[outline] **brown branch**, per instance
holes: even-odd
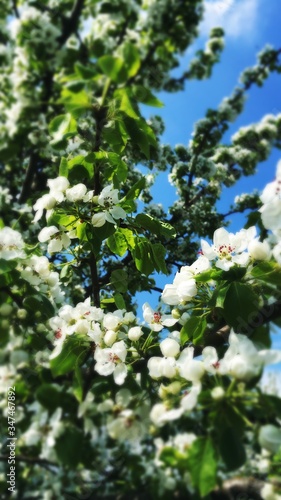
[[[17,5],[17,1],[16,0],[12,0],[13,9],[16,17],[18,18],[16,19],[20,19],[20,16]]]
[[[214,500],[238,500],[238,498],[243,498],[251,500],[262,500],[261,493],[260,495],[261,490],[265,484],[265,482],[261,480],[257,479],[253,477],[240,477],[227,480],[223,483],[222,488],[212,492],[211,497]]]
[[[37,457],[30,457],[22,455],[16,455],[15,457],[15,461],[18,462],[23,462],[41,466],[44,467],[53,472],[55,473],[57,472],[50,467],[57,467],[58,469],[59,465],[57,463],[53,462],[51,462],[45,459],[41,459]],[[8,462],[9,456],[7,455],[0,455],[0,461],[4,462]]]
[[[25,202],[31,187],[34,174],[35,173],[38,159],[38,154],[34,152],[32,152],[29,159],[29,163],[27,168],[25,177],[22,186],[21,192],[19,198],[19,203],[23,203]]]
[[[63,22],[63,28],[61,36],[58,38],[60,45],[63,45],[72,33],[76,31],[78,27],[80,15],[84,6],[84,4],[85,0],[76,0],[75,4],[74,5],[69,18],[64,17]]]

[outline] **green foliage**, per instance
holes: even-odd
[[[217,481],[217,462],[216,451],[212,439],[209,437],[203,437],[197,439],[192,445],[189,451],[188,463],[193,484],[199,492],[201,498],[206,496],[211,491],[212,491]]]

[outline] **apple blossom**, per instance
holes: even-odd
[[[177,321],[178,320],[171,317],[173,316],[163,314],[163,315],[159,312],[155,311],[150,307],[148,303],[146,303],[142,306],[144,319],[148,324],[152,331],[158,332],[162,330],[165,326],[168,327],[173,326]]]
[[[205,240],[201,240],[202,252],[209,260],[217,259],[215,266],[226,271],[227,271],[235,264],[246,266],[249,261],[249,255],[246,251],[251,240],[255,237],[256,233],[255,227],[251,227],[246,230],[242,230],[235,234],[229,233],[223,228],[217,229],[214,233],[214,243],[211,247]]]
[[[268,364],[274,364],[281,361],[281,351],[265,349],[258,351],[251,340],[244,335],[231,332],[229,338],[229,347],[224,356],[219,362],[218,372],[222,374],[228,374],[239,380],[247,381],[261,374],[263,367]]]
[[[177,372],[177,366],[174,357],[163,357],[165,358],[155,356],[150,358],[147,365],[148,366],[149,374],[152,378],[157,379],[163,377],[172,378],[176,376]]]
[[[10,260],[20,258],[25,258],[24,246],[24,242],[22,236],[19,232],[12,229],[13,228],[5,227],[0,230],[0,258],[6,260]]]
[[[201,256],[190,266],[185,266],[181,267],[180,272],[177,272],[173,282],[173,284],[169,284],[165,285],[161,298],[163,302],[169,305],[177,305],[184,302],[191,301],[193,297],[197,294],[197,289],[196,282],[194,278],[195,275],[204,271],[210,268],[210,263],[207,257]]]
[[[204,374],[205,370],[204,363],[201,361],[193,359],[194,351],[194,347],[186,347],[181,353],[177,361],[177,367],[178,365],[180,375],[187,380],[196,383],[198,383]]]
[[[44,227],[40,232],[38,236],[38,240],[42,243],[50,240],[48,247],[48,253],[60,252],[63,248],[65,249],[69,247],[71,243],[70,239],[67,233],[59,229],[55,226],[50,226],[48,227]]]
[[[102,376],[107,376],[113,373],[114,379],[116,384],[122,385],[127,375],[127,368],[124,363],[126,358],[127,352],[126,346],[124,341],[120,341],[113,344],[111,348],[107,348],[103,349],[97,346],[94,356],[95,361],[96,360],[95,370]]]
[[[87,190],[87,188],[84,184],[80,183],[70,188],[66,189],[65,196],[66,194],[66,199],[71,202],[75,202],[83,199],[86,194]]]
[[[185,412],[188,412],[193,410],[197,404],[198,397],[201,391],[201,384],[196,381],[192,387],[185,392],[181,400],[180,405],[181,409]]]

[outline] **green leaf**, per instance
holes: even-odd
[[[117,293],[115,294],[114,295],[114,300],[115,304],[118,309],[126,309],[126,305],[122,295],[121,293]]]
[[[271,346],[272,342],[271,343],[270,327],[269,323],[268,323],[255,328],[254,330],[251,334],[251,341],[255,343],[256,346],[263,349],[267,348],[268,350]]]
[[[90,244],[95,257],[98,257],[101,249],[102,243],[105,240],[109,237],[115,232],[115,228],[113,224],[107,222],[101,227],[94,227],[90,224],[86,224],[85,232],[85,236]]]
[[[60,406],[61,394],[58,390],[57,388],[50,384],[43,384],[41,385],[40,385],[36,392],[36,397],[41,405],[48,409],[52,412],[58,407]]]
[[[62,280],[65,284],[71,280],[73,273],[73,271],[71,263],[63,266],[60,273],[60,280]]]
[[[106,76],[107,76],[113,81],[117,83],[122,83],[126,81],[127,77],[127,72],[125,68],[124,61],[119,57],[109,55],[105,55],[98,59],[98,65]]]
[[[104,174],[106,178],[110,181],[112,180],[115,181],[115,176],[118,182],[124,182],[127,178],[128,168],[126,163],[121,159],[119,154],[105,151],[101,151],[94,154],[97,160],[103,160],[105,165]]]
[[[262,408],[265,409],[265,413],[269,418],[270,414],[275,414],[278,418],[281,414],[281,398],[273,395],[269,395],[262,393],[260,395],[260,403]]]
[[[11,271],[17,267],[18,262],[14,260],[10,260],[0,259],[0,274],[4,274]]]
[[[59,103],[63,103],[67,111],[71,113],[74,117],[78,117],[82,115],[86,111],[91,108],[91,103],[89,98],[89,94],[84,90],[80,90],[79,92],[74,92],[67,88],[64,88],[61,94],[61,98],[59,99]]]
[[[122,88],[124,89],[119,89],[115,91],[115,96],[119,101],[119,110],[124,112],[125,114],[134,119],[137,120],[141,117],[140,116],[133,104],[130,97],[129,92],[126,88]]]
[[[141,125],[141,119],[136,120],[128,116],[124,117],[124,121],[128,134],[131,139],[132,143],[137,147],[137,145],[148,160],[150,157],[150,144],[149,135],[143,129]]]
[[[77,340],[69,339],[64,342],[62,350],[60,354],[54,358],[50,360],[50,364],[52,375],[56,377],[72,371],[74,370],[76,366],[82,364],[87,351],[88,347],[81,345]]]
[[[64,427],[63,433],[56,438],[55,449],[59,460],[62,464],[70,467],[74,467],[78,465],[82,461],[83,457],[83,448],[82,444],[84,440],[83,432],[75,427],[69,425]]]
[[[150,244],[150,254],[152,258],[156,271],[161,272],[165,274],[169,274],[169,273],[166,266],[165,260],[166,252],[165,248],[162,244],[158,243],[154,244]]]
[[[213,307],[222,308],[223,308],[224,304],[224,302],[227,290],[228,290],[230,285],[228,284],[223,284],[222,286],[218,286],[214,291],[213,295],[210,300],[209,305]]]
[[[186,322],[180,331],[180,335],[181,345],[184,345],[188,341],[192,341],[192,343],[196,345],[201,343],[207,324],[206,318],[201,316],[191,316]]]
[[[80,166],[84,167],[84,170],[86,170],[86,176],[90,179],[92,178],[94,173],[93,157],[92,155],[82,156],[84,155],[79,155],[75,157],[69,160],[68,160],[67,164],[68,170],[71,177],[71,172],[74,167],[78,167]]]
[[[237,282],[232,282],[227,290],[224,302],[223,315],[227,323],[238,331],[243,331],[247,325],[256,318],[259,306],[258,307],[259,301],[258,296],[256,295],[251,287],[245,284]]]
[[[132,253],[135,263],[136,267],[140,272],[145,274],[147,276],[151,274],[153,272],[154,268],[154,263],[152,258],[151,257],[151,253],[152,251],[150,243],[144,239],[136,243],[135,249]]]
[[[77,217],[73,215],[68,215],[63,211],[56,211],[50,216],[48,220],[48,226],[55,225],[59,226],[57,225],[63,226],[70,230],[70,229],[74,227],[77,222]]]
[[[187,462],[186,455],[182,453],[178,450],[174,448],[166,446],[162,449],[159,459],[167,465],[167,466],[183,470],[183,471],[186,470],[187,466]]]
[[[127,291],[128,285],[128,277],[127,273],[123,270],[121,269],[117,269],[119,270],[115,270],[111,273],[110,282],[110,283],[114,288],[117,292],[125,293]]]
[[[253,268],[251,272],[251,275],[255,278],[264,282],[276,285],[280,285],[281,281],[281,267],[274,262],[272,262],[262,261]]]
[[[123,55],[127,72],[128,78],[135,76],[140,68],[141,62],[139,55],[139,53],[136,47],[136,46],[129,42],[127,42],[124,46],[123,51]]]
[[[164,106],[162,102],[155,96],[153,95],[149,89],[141,85],[137,85],[133,88],[133,92],[136,100],[144,104],[151,106],[160,108]]]
[[[68,163],[66,158],[64,157],[62,157],[60,162],[59,169],[59,176],[68,177]]]
[[[107,240],[107,244],[110,250],[121,257],[125,254],[128,248],[128,244],[126,239],[124,235],[121,231],[117,229],[112,236],[110,236]]]
[[[138,214],[135,219],[135,222],[138,224],[143,228],[150,231],[156,235],[159,236],[165,236],[169,238],[173,238],[176,236],[176,232],[174,228],[169,223],[158,220],[148,214],[145,214],[141,213],[143,214]]]
[[[211,280],[221,280],[223,271],[218,269],[214,269],[212,268],[208,270],[200,273],[194,276],[194,279],[198,282],[200,282],[205,283]]]
[[[132,186],[126,195],[121,201],[124,202],[122,201],[134,200],[138,198],[142,190],[145,188],[146,184],[146,180],[144,176],[143,176]]]
[[[90,80],[97,75],[97,71],[96,67],[92,62],[92,66],[86,66],[80,63],[80,62],[76,62],[74,66],[75,70],[75,73],[80,77],[85,80]]]
[[[127,143],[129,136],[122,121],[120,120],[114,120],[113,125],[104,127],[102,132],[104,141],[109,144],[115,153],[120,154],[124,149]]]
[[[119,228],[119,231],[122,233],[126,240],[127,241],[128,249],[132,250],[135,246],[136,242],[133,231],[129,230],[131,229],[123,228]]]
[[[229,471],[237,469],[245,463],[246,457],[245,449],[241,439],[241,435],[235,427],[231,426],[224,426],[220,433],[218,442],[219,450],[221,456],[226,466]]]
[[[67,138],[74,136],[77,132],[76,120],[72,117],[70,113],[65,114],[57,116],[50,122],[49,127],[49,131],[53,138],[50,144],[55,144]]]
[[[43,317],[47,318],[51,318],[55,314],[55,310],[53,305],[45,295],[37,293],[36,296],[34,295],[26,297],[23,301],[23,306],[28,310],[33,313],[35,312],[33,311],[40,311]]]
[[[215,447],[210,437],[201,437],[194,441],[189,450],[188,458],[187,459],[193,485],[198,489],[201,497],[205,496],[213,490],[217,483],[217,463]]]
[[[222,271],[220,279],[230,281],[238,281],[242,279],[245,276],[247,269],[246,267],[233,266],[227,271]]]

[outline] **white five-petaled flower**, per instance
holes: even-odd
[[[113,189],[112,184],[104,188],[98,197],[98,204],[105,209],[104,211],[95,213],[92,218],[92,224],[96,227],[100,227],[104,225],[106,221],[115,224],[117,219],[123,219],[126,217],[126,213],[123,208],[117,205],[119,202],[117,189]]]
[[[161,314],[160,312],[156,311],[153,310],[148,303],[145,303],[142,308],[143,310],[143,315],[144,319],[149,325],[152,331],[158,332],[162,330],[165,326],[168,327],[173,326],[177,321],[177,319],[175,319],[170,315]]]
[[[50,226],[48,227],[44,227],[40,232],[38,236],[38,240],[42,243],[50,240],[48,247],[48,252],[51,253],[56,252],[60,252],[64,248],[68,248],[71,242],[69,235],[64,232],[60,230],[55,226]]]
[[[107,348],[103,349],[97,346],[94,357],[96,361],[95,369],[99,374],[103,376],[107,376],[113,373],[114,380],[117,385],[122,385],[127,375],[127,368],[124,362],[125,362],[127,351],[124,341],[120,341],[113,344],[111,348]]]
[[[227,271],[235,264],[246,266],[249,261],[249,255],[246,251],[250,242],[256,237],[256,228],[253,226],[246,230],[244,229],[235,234],[227,232],[224,228],[220,228],[215,231],[213,239],[215,244],[211,245],[204,240],[201,240],[202,253],[210,260],[217,259],[216,263],[216,267]]]
[[[24,242],[22,237],[20,233],[8,227],[4,227],[3,229],[0,229],[0,258],[7,260],[10,260],[18,258],[25,258],[25,253],[23,249],[24,247]]]

